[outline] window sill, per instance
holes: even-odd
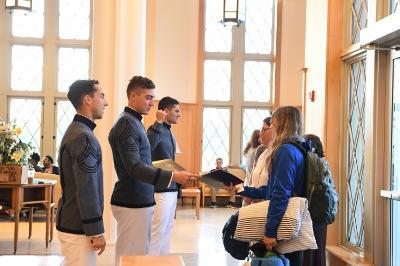
[[[374,265],[363,261],[365,260],[356,254],[342,247],[338,246],[328,246],[326,247],[327,255],[327,260],[331,266],[335,265],[341,265],[345,266],[349,265],[356,266],[369,266]]]

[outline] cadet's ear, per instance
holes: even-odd
[[[87,94],[83,96],[82,99],[82,105],[89,104],[91,103],[92,97],[88,94]]]

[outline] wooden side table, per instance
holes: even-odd
[[[181,196],[184,197],[195,197],[196,199],[196,212],[197,220],[199,220],[200,216],[200,189],[196,188],[185,188],[180,191],[182,191]]]
[[[53,236],[54,218],[54,188],[56,183],[55,179],[43,184],[16,184],[12,185],[6,184],[0,184],[0,193],[2,198],[12,202],[12,208],[14,211],[15,220],[14,233],[14,254],[16,254],[17,248],[19,224],[19,213],[23,207],[28,207],[42,205],[45,207],[46,215],[46,233],[45,238],[46,244],[46,248],[48,247],[49,239],[49,234],[51,240]],[[32,214],[30,210],[29,238],[31,236],[32,224]]]

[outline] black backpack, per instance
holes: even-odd
[[[285,142],[296,146],[302,153],[305,159],[306,176],[305,174],[306,185],[305,190],[309,205],[309,211],[313,222],[318,224],[322,223],[326,224],[330,224],[334,222],[336,216],[338,203],[338,194],[335,189],[334,181],[332,175],[328,161],[320,157],[312,151],[307,151],[300,143],[291,141]]]
[[[226,223],[222,231],[222,238],[225,250],[234,258],[239,260],[243,260],[248,256],[249,252],[249,243],[247,242],[241,241],[234,239],[234,236],[237,225],[239,213],[238,211],[236,214],[232,215]]]

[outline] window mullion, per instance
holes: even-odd
[[[231,120],[232,128],[231,157],[230,159],[232,164],[239,164],[240,160],[242,147],[241,148],[242,124],[242,105],[243,101],[244,67],[244,25],[234,28],[233,33],[233,48],[232,71],[231,87],[232,103],[232,113]]]
[[[53,137],[55,130],[54,115],[55,111],[54,106],[54,101],[57,90],[57,55],[58,53],[56,43],[58,39],[58,1],[50,0],[45,0],[45,19],[44,40],[45,38],[44,53],[43,86],[44,98],[42,127],[43,137],[41,151],[42,155],[49,154],[54,155],[54,142]]]
[[[5,10],[1,5],[0,12],[0,24],[3,29],[4,30],[0,30],[0,46],[0,52],[1,50],[4,57],[0,61],[0,115],[3,119],[7,119],[7,97],[6,92],[10,90],[11,56],[11,48],[10,44],[6,41],[10,39],[10,32],[11,26],[10,17],[7,10]]]

